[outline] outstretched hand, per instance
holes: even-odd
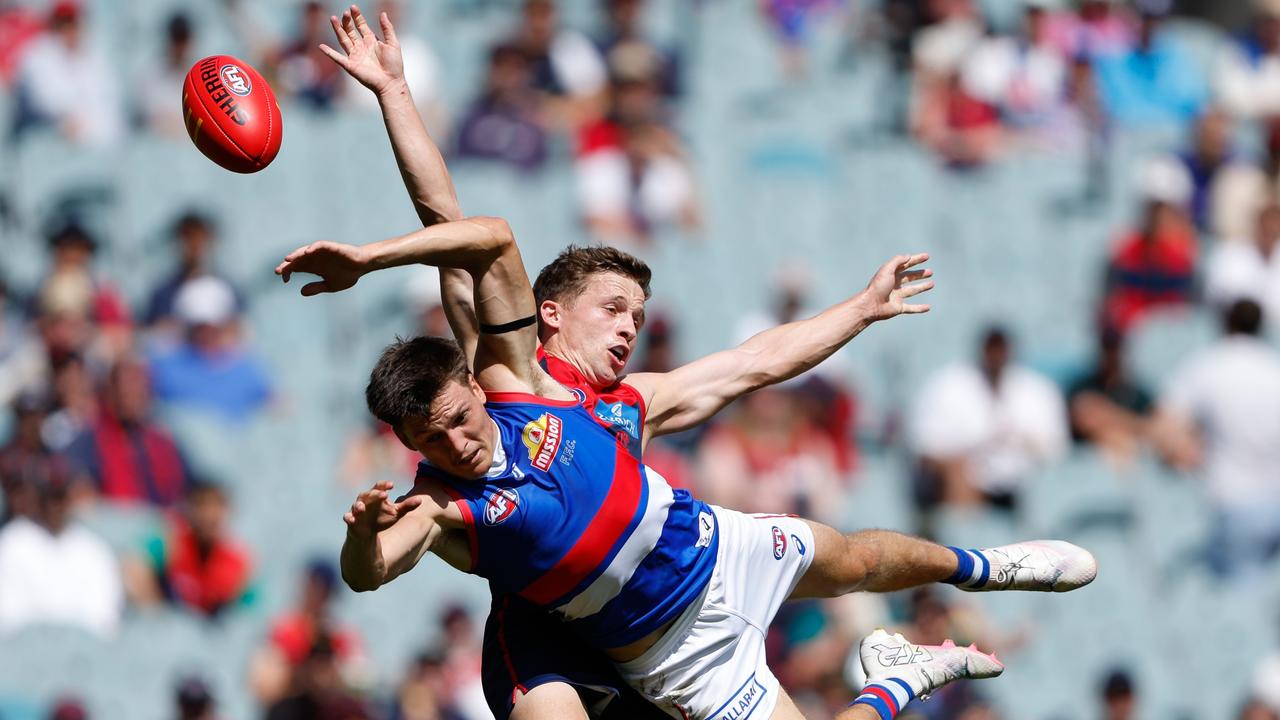
[[[370,489],[360,494],[348,512],[344,514],[344,520],[351,532],[362,537],[369,538],[392,526],[408,513],[422,504],[424,495],[413,495],[398,503],[391,500],[388,493],[393,487],[393,483],[384,481],[376,484]]]
[[[293,272],[305,272],[320,276],[321,280],[308,283],[301,290],[302,296],[313,296],[321,293],[336,292],[352,287],[368,269],[363,251],[359,247],[326,241],[321,241],[292,251],[274,270],[287,284]]]
[[[396,82],[403,80],[403,59],[393,25],[385,11],[379,18],[384,40],[378,40],[357,6],[352,4],[343,15],[341,21],[335,16],[331,16],[331,22],[342,54],[325,44],[320,44],[319,49],[358,81],[376,93],[381,93]]]
[[[864,291],[864,298],[868,304],[870,320],[875,321],[884,320],[903,314],[915,314],[928,312],[931,306],[927,304],[909,304],[906,300],[934,288],[934,281],[922,282],[933,274],[931,269],[912,269],[927,261],[930,256],[926,254],[904,255],[895,257],[880,267]]]

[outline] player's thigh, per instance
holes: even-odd
[[[865,576],[865,566],[861,559],[851,553],[847,536],[824,524],[805,519],[813,534],[812,559],[808,568],[789,596],[788,600],[835,597],[848,592],[859,584]]]
[[[517,692],[513,708],[509,716],[509,720],[588,720],[588,716],[578,692],[569,684],[562,682],[551,682],[539,685],[525,693]]]
[[[784,689],[779,687],[778,701],[772,714],[769,720],[806,720],[799,709],[791,699]]]

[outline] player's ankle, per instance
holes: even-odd
[[[868,683],[849,706],[866,705],[875,711],[882,720],[893,720],[909,702],[916,698],[916,693],[906,681],[895,677],[890,677]]]

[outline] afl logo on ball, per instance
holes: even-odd
[[[222,67],[220,73],[224,86],[234,94],[241,97],[248,96],[252,89],[252,84],[247,74],[237,66],[228,64]]]
[[[786,536],[777,526],[773,526],[772,530],[773,538],[773,553],[776,560],[781,560],[785,553],[787,548],[787,541]]]
[[[486,525],[493,526],[499,525],[511,516],[519,506],[519,496],[515,489],[505,488],[491,495],[486,504],[484,514],[484,521]]]

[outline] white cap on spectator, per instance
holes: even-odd
[[[217,277],[206,275],[189,280],[183,284],[177,293],[174,302],[174,314],[187,325],[221,325],[235,317],[236,301],[234,293],[228,284]]]
[[[1162,157],[1150,161],[1142,167],[1138,180],[1138,190],[1145,199],[1155,202],[1160,202],[1185,208],[1190,201],[1193,193],[1193,182],[1188,171],[1178,159],[1170,157]]]

